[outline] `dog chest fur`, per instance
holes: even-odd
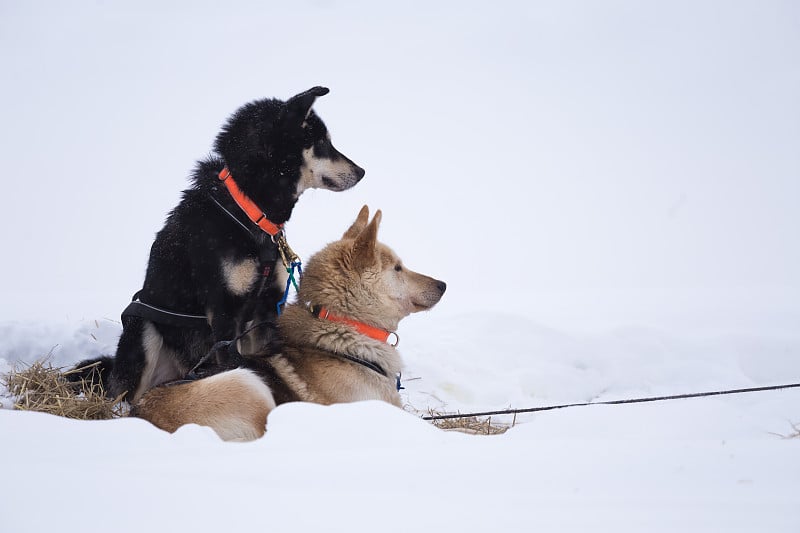
[[[233,259],[227,258],[222,260],[221,267],[223,278],[228,289],[234,294],[238,296],[243,296],[249,293],[253,287],[258,277],[258,264],[256,260],[252,258],[236,261]]]

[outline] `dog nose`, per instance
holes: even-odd
[[[436,286],[437,290],[442,294],[444,294],[445,291],[447,286],[445,282],[439,281],[437,281]]]
[[[356,165],[354,165],[355,170],[354,171],[357,180],[361,180],[364,176],[365,174],[365,170],[360,167]]]

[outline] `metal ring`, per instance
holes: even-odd
[[[390,331],[389,336],[394,335],[395,339],[395,343],[389,342],[389,337],[387,337],[387,343],[391,345],[392,347],[396,347],[399,345],[400,339],[399,335],[395,332],[391,332]]]

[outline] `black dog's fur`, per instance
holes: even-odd
[[[143,288],[139,295],[142,302],[171,311],[208,317],[207,324],[188,327],[157,323],[138,316],[123,317],[123,330],[115,356],[80,362],[76,369],[97,362],[99,375],[109,396],[135,400],[149,388],[164,382],[181,378],[219,341],[232,340],[254,318],[274,323],[276,304],[282,296],[281,280],[275,280],[274,271],[281,266],[270,237],[249,221],[219,181],[218,174],[226,165],[242,191],[256,203],[274,224],[286,223],[302,190],[311,186],[343,191],[363,178],[364,171],[332,147],[325,125],[311,109],[314,99],[329,92],[326,88],[316,87],[285,101],[266,99],[246,104],[231,117],[215,140],[216,155],[198,163],[193,175],[193,186],[184,191],[182,200],[170,214],[152,246]],[[234,290],[224,265],[244,265],[244,289]],[[259,277],[265,267],[272,273],[265,287]],[[214,200],[218,202],[240,221],[233,220]],[[86,378],[88,373],[74,374],[75,379]],[[266,255],[273,264],[264,265]],[[265,248],[273,247],[272,253],[264,253]],[[249,236],[241,224],[251,230]]]

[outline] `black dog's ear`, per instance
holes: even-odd
[[[316,98],[325,95],[329,93],[329,89],[325,87],[317,86],[306,91],[296,95],[289,99],[286,103],[287,118],[301,122],[306,119]]]

